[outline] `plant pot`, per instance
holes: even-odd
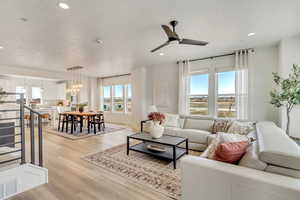
[[[83,107],[79,107],[79,111],[81,114],[84,110],[84,108]]]
[[[150,130],[150,134],[152,137],[153,138],[158,139],[158,138],[162,137],[164,131],[164,127],[159,124],[159,122],[152,122]]]

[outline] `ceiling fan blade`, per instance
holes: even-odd
[[[151,51],[152,53],[160,49],[161,48],[165,47],[165,46],[169,45],[169,41],[168,41],[163,44],[152,50]]]
[[[197,45],[204,46],[208,44],[208,42],[202,41],[193,40],[189,39],[181,39],[179,42],[179,44],[195,45]]]
[[[164,25],[161,26],[170,40],[170,38],[177,39],[178,38],[177,34],[172,31],[169,27],[170,26]]]

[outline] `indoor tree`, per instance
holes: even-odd
[[[292,71],[293,72],[289,74],[288,78],[285,79],[279,76],[278,73],[273,73],[273,79],[277,87],[277,88],[273,90],[270,92],[271,98],[271,99],[270,103],[276,107],[278,108],[283,107],[284,107],[286,111],[287,121],[286,128],[286,132],[289,136],[290,132],[290,114],[295,105],[300,104],[300,67],[296,65],[293,65]]]

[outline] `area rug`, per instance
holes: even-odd
[[[106,150],[101,152],[96,153],[85,156],[83,159],[106,170],[118,175],[124,177],[128,180],[134,181],[140,185],[143,185],[174,199],[179,199],[181,194],[180,171],[180,160],[177,161],[177,169],[174,171],[172,162],[164,161],[149,155],[137,152],[131,151],[127,157],[126,150],[126,143]],[[196,154],[200,152],[191,152],[189,153]]]
[[[94,136],[97,136],[105,134],[114,132],[119,131],[126,129],[125,127],[116,125],[108,124],[107,123],[105,130],[103,131],[98,131],[98,129],[95,135],[93,129],[90,130],[90,132],[89,134],[87,129],[84,129],[82,133],[81,134],[77,128],[77,130],[76,132],[75,130],[73,134],[59,131],[55,128],[51,127],[52,128],[47,127],[45,131],[49,133],[53,134],[69,139],[73,140],[77,140],[86,138]]]

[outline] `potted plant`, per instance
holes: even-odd
[[[278,73],[273,73],[273,79],[277,87],[277,88],[271,91],[270,93],[271,99],[270,103],[276,107],[278,108],[283,107],[285,108],[286,112],[287,119],[286,130],[287,135],[290,135],[290,114],[295,105],[300,104],[300,67],[296,65],[293,65],[292,72],[289,76],[285,79],[279,76]]]
[[[150,131],[150,135],[154,138],[159,138],[163,135],[164,129],[165,128],[161,125],[162,123],[165,119],[165,115],[159,112],[151,112],[148,116],[148,118],[152,121],[151,124]]]

